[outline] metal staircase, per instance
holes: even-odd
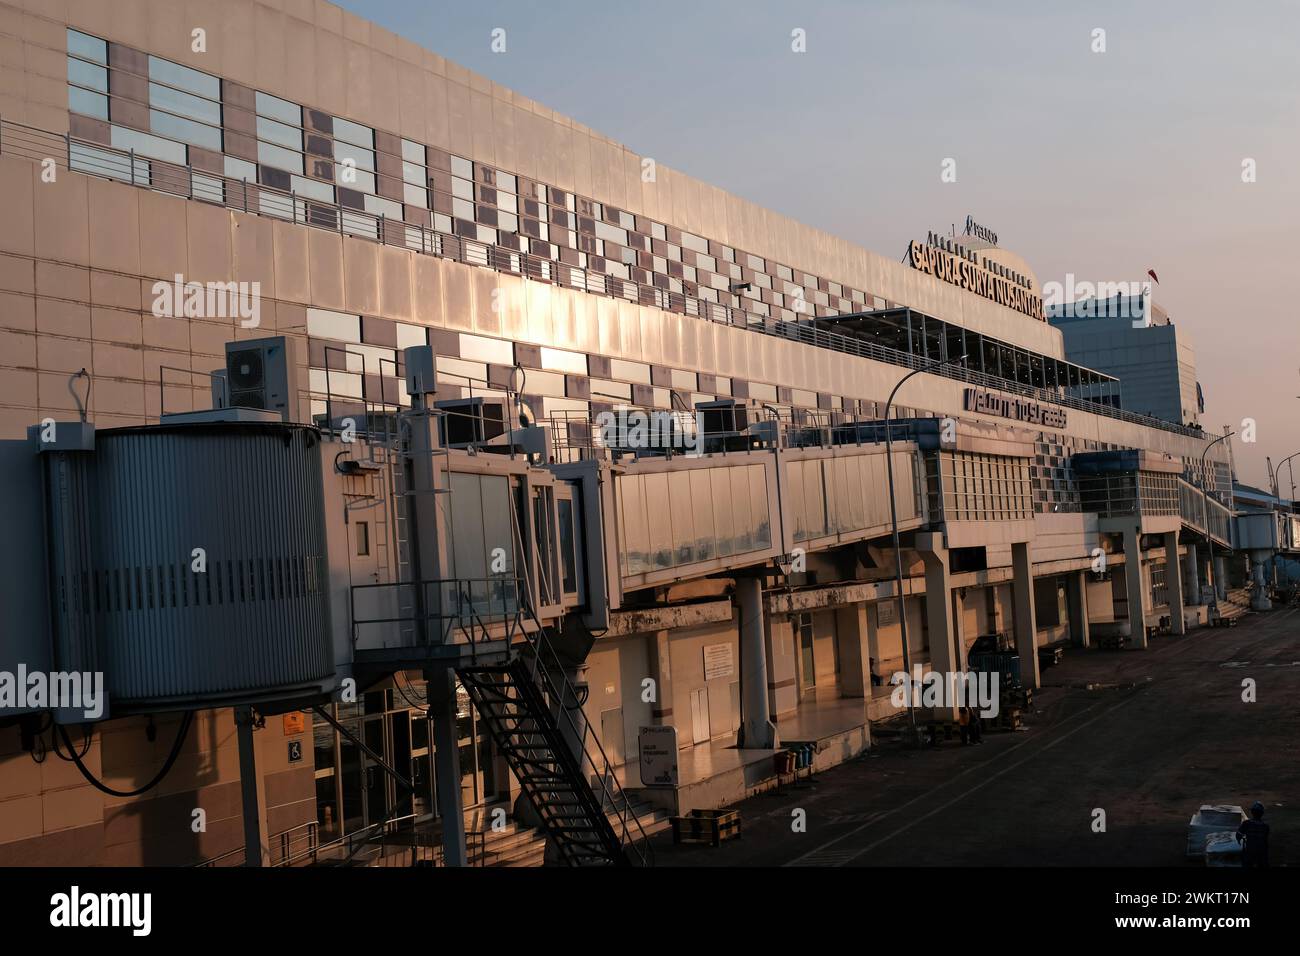
[[[652,853],[646,832],[584,714],[580,695],[565,675],[562,662],[549,643],[539,622],[529,612],[534,628],[525,631],[528,643],[510,654],[510,659],[502,664],[464,666],[456,671],[500,753],[504,756],[545,830],[566,863],[572,866],[605,865],[652,865]]]

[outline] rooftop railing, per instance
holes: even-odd
[[[1200,438],[1202,430],[1118,409],[1108,405],[949,364],[936,367],[926,358],[850,336],[813,327],[809,322],[778,319],[614,275],[532,255],[518,249],[441,232],[421,224],[399,221],[359,209],[165,160],[0,118],[0,155],[12,155],[40,162],[50,159],[68,169],[230,209],[261,215],[521,276],[585,292],[617,298],[834,351],[912,369],[928,368],[929,373],[1151,428]]]

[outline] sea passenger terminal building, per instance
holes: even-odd
[[[884,679],[908,663],[959,673],[976,638],[992,636],[1019,653],[1021,681],[1037,686],[1040,647],[1116,637],[1140,648],[1163,617],[1176,634],[1198,619],[1203,583],[1229,540],[1229,452],[1201,429],[1129,412],[1122,380],[1067,360],[1060,331],[1044,320],[1039,282],[1027,260],[983,238],[926,236],[899,262],[789,219],[645,158],[568,118],[321,0],[230,0],[190,9],[164,0],[0,0],[0,432],[17,459],[46,462],[32,498],[31,542],[9,569],[31,600],[9,604],[49,628],[2,639],[0,665],[93,663],[108,672],[112,713],[98,724],[32,709],[0,720],[0,863],[187,863],[240,860],[250,838],[265,862],[300,862],[323,846],[466,815],[472,832],[500,806],[546,828],[556,803],[644,816],[732,800],[770,781],[771,751],[783,741],[837,742],[822,763],[869,746],[869,720],[892,716]],[[267,541],[285,508],[306,508],[317,530],[281,529],[301,545],[293,572],[255,536],[226,543],[232,569],[216,588],[189,565],[197,541],[127,540],[155,514],[145,499],[119,524],[106,519],[141,481],[196,538],[220,539],[271,484],[282,453],[314,477],[263,513]],[[596,423],[629,410],[670,413],[704,454],[633,446]],[[218,471],[268,428],[284,432],[247,461],[267,463],[198,493],[173,486],[186,454]],[[643,727],[676,729],[676,784],[649,786],[637,761]],[[268,406],[259,370],[275,368],[285,380],[278,421],[184,415],[217,405]],[[221,295],[178,308],[187,283],[256,292],[257,312],[211,308]],[[543,773],[522,763],[516,722],[523,711],[553,752]],[[46,420],[73,424],[80,445],[41,446],[23,437]],[[319,601],[319,607],[274,628],[253,601]],[[79,474],[99,510],[49,504]],[[299,642],[259,670],[231,663],[266,650],[291,630]],[[434,617],[493,660],[425,635]],[[63,521],[84,524],[85,553],[52,542]],[[249,612],[237,627],[213,626],[219,604]],[[510,669],[556,654],[549,678]],[[146,788],[176,739],[180,755],[162,781]],[[545,703],[572,691],[582,708],[550,714]],[[76,577],[92,596],[79,612],[65,586]],[[895,561],[901,551],[904,619],[899,619]],[[206,831],[189,828],[193,807],[208,808]]]

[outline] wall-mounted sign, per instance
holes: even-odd
[[[294,711],[282,715],[282,721],[283,733],[285,737],[301,734],[305,732],[305,721],[303,713],[299,711]]]
[[[734,653],[733,645],[729,643],[705,645],[703,649],[704,675],[706,680],[733,676],[735,672]]]
[[[1029,280],[951,239],[931,235],[928,242],[913,241],[909,244],[909,263],[918,270],[1044,322],[1043,299],[1032,288]]]
[[[678,753],[676,728],[669,726],[644,726],[639,729],[638,739],[640,762],[640,773],[643,786],[650,787],[675,787],[678,781]]]
[[[877,627],[890,625],[896,622],[896,612],[897,604],[896,599],[891,598],[875,605],[876,609]]]
[[[964,392],[964,409],[970,412],[1006,418],[1051,429],[1062,429],[1066,427],[1067,416],[1065,411],[1054,406],[978,388],[967,388]]]
[[[303,759],[302,742],[299,740],[292,740],[288,742],[288,762],[293,763],[299,762]]]

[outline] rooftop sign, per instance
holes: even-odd
[[[955,240],[931,233],[926,242],[914,241],[910,243],[908,257],[910,264],[918,270],[1042,321],[1044,317],[1042,297],[1033,290],[1029,279],[965,247]]]

